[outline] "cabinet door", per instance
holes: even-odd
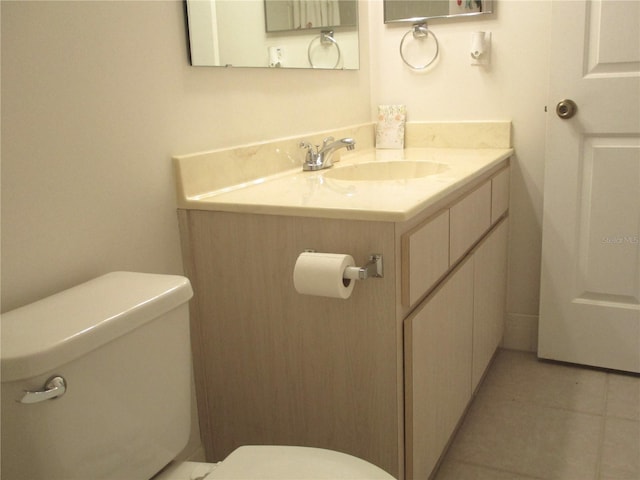
[[[474,266],[474,304],[472,389],[475,390],[503,336],[506,293],[507,241],[508,222],[505,218],[478,247],[473,256]]]
[[[405,324],[406,441],[407,478],[425,479],[429,477],[464,411],[471,397],[471,375],[473,296],[473,262],[465,261],[427,298],[419,309]]]

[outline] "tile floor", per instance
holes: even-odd
[[[640,377],[541,361],[532,353],[501,350],[497,355],[482,385],[450,447],[434,480],[640,480]]]

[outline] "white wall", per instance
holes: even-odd
[[[175,206],[174,182],[170,159],[175,155],[370,122],[370,86],[366,47],[362,55],[361,71],[197,68],[188,65],[184,12],[182,1],[10,2],[0,1],[2,28],[2,311],[6,311],[106,272],[119,269],[179,274],[182,270]]]
[[[399,43],[410,25],[383,24],[382,0],[371,0],[369,5],[372,93],[372,112],[376,111],[378,104],[406,104],[408,121],[511,120],[513,124],[513,145],[516,151],[512,166],[508,309],[506,340],[508,347],[534,349],[538,311],[545,128],[546,116],[544,109],[547,91],[551,1],[494,0],[495,14],[454,20],[433,20],[428,24],[440,42],[440,54],[434,65],[424,72],[414,72],[404,65],[399,55]],[[490,67],[470,66],[471,31],[492,31],[492,50]]]

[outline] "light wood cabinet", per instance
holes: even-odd
[[[396,223],[190,210],[178,210],[186,273],[195,288],[191,308],[191,328],[198,407],[204,447],[208,461],[219,461],[242,444],[288,444],[328,448],[358,456],[383,468],[397,478],[427,478],[443,452],[491,358],[502,333],[506,251],[506,209],[503,172],[498,167],[406,222]],[[384,277],[358,282],[349,300],[299,295],[293,287],[293,268],[298,255],[305,250],[351,254],[359,265],[365,263],[371,253],[383,254]]]
[[[455,264],[474,244],[489,228],[491,224],[491,181],[485,183],[452,206],[450,209],[450,265]]]
[[[405,322],[405,367],[407,428],[406,432],[407,478],[427,478],[446,446],[471,397],[471,379],[473,307],[473,265],[471,261],[466,261],[437,288]]]
[[[405,322],[406,442],[406,477],[412,479],[428,479],[446,448],[472,396],[484,374],[502,338],[506,280],[507,219],[502,219],[490,232],[428,296]]]
[[[503,337],[504,325],[504,314],[506,306],[508,222],[505,218],[478,247],[473,254],[474,272],[474,297],[473,345],[472,378],[472,390],[476,390],[484,373]]]
[[[395,291],[396,278],[394,225],[389,223],[199,211],[181,212],[183,241],[188,247],[188,276],[193,283],[194,295],[191,306],[194,367],[200,424],[207,461],[220,461],[242,444],[276,444],[311,446],[342,451],[367,460],[400,477],[404,452],[402,448],[404,432],[400,387],[403,383],[402,366],[401,319],[395,319]],[[359,264],[365,264],[370,253],[380,253],[384,256],[385,277],[358,282],[349,300],[301,295],[294,290],[293,271],[297,256],[306,250],[350,253]]]
[[[509,200],[509,189],[510,171],[507,167],[494,176],[491,181],[491,224],[495,223],[499,218],[507,212]]]
[[[402,244],[403,305],[412,306],[428,291],[433,287],[436,283],[449,269],[449,209],[445,210],[403,235]]]

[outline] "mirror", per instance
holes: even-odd
[[[359,69],[358,20],[357,0],[186,0],[186,7],[191,62],[193,66],[340,69]]]
[[[405,22],[419,23],[434,18],[445,18],[485,14],[492,13],[492,0],[384,0],[384,23]]]

